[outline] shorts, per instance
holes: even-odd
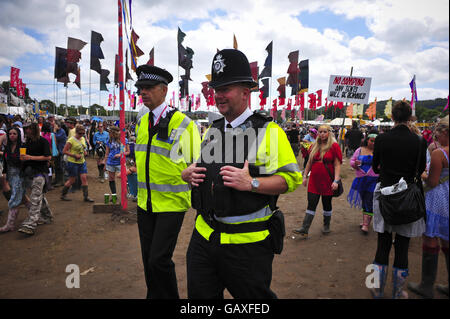
[[[68,161],[66,167],[69,177],[76,177],[81,174],[87,174],[87,169],[86,162],[79,164],[71,162]]]
[[[121,166],[119,165],[110,166],[112,165],[106,165],[106,171],[111,172],[120,172],[121,170]]]

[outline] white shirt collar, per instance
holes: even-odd
[[[229,122],[225,119],[225,131],[227,130],[226,126],[228,125],[226,124],[231,124],[232,128],[236,128],[237,127],[246,121],[248,117],[249,117],[254,114],[253,113],[249,108],[246,108],[245,111],[234,120],[231,123]]]
[[[161,116],[161,118],[164,118],[166,114],[169,110],[169,107],[166,108],[167,105],[165,101],[162,104],[157,107],[152,111],[154,120],[154,122],[155,124],[159,117]],[[164,111],[164,112],[162,115],[161,113]]]

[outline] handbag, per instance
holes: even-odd
[[[52,145],[52,156],[54,157],[58,156],[59,153],[57,148],[56,141],[54,133],[51,133]]]
[[[424,194],[422,189],[419,185],[420,182],[418,169],[422,152],[421,141],[422,137],[418,136],[419,140],[419,154],[416,165],[414,181],[407,184],[407,189],[387,195],[380,194],[379,201],[379,208],[385,222],[391,225],[397,225],[408,224],[416,221],[423,217],[426,217],[425,200]]]
[[[338,180],[340,181],[337,181],[338,187],[336,190],[333,190],[333,197],[338,197],[343,194],[344,190],[343,187],[342,180]],[[324,162],[324,167],[325,167],[332,181],[333,180],[334,182],[334,178],[331,173],[327,166],[326,166]]]

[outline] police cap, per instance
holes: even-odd
[[[153,86],[157,84],[162,83],[167,85],[168,83],[172,82],[173,78],[171,74],[167,71],[158,67],[149,65],[142,65],[137,68],[136,72],[138,79],[135,85],[138,89],[144,86]]]
[[[232,49],[225,49],[216,53],[213,59],[211,70],[212,78],[208,85],[212,88],[238,83],[245,85],[252,88],[258,85],[253,79],[249,63],[245,54],[238,50]]]

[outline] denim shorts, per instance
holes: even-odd
[[[121,170],[121,165],[116,165],[110,166],[112,165],[106,165],[106,171],[111,172],[120,172]]]
[[[81,174],[87,174],[87,169],[86,162],[79,164],[71,162],[67,162],[66,167],[69,177],[76,177]]]

